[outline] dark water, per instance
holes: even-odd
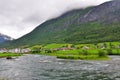
[[[51,57],[35,55],[24,55],[26,56],[22,56],[16,59],[11,60],[7,60],[3,58],[4,59],[0,59],[0,80],[2,79],[5,80],[120,80],[120,57],[118,56],[112,56],[113,60],[109,61],[86,61],[76,60],[78,61],[72,60],[68,60],[56,59],[55,57]]]

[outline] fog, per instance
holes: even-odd
[[[1,33],[5,34],[14,38],[18,38],[28,33],[34,29],[36,27],[47,20],[53,18],[57,17],[66,12],[73,9],[84,8],[88,7],[89,6],[95,6],[110,0],[0,0],[0,33]]]

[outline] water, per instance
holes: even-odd
[[[73,60],[69,60],[57,59],[54,57],[45,56],[35,55],[25,55],[18,58],[11,60],[7,60],[4,58],[0,59],[0,80],[2,79],[5,80],[120,80],[120,56],[112,56],[113,60],[109,61],[91,61]]]

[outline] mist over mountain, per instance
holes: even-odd
[[[28,45],[44,44],[55,43],[72,43],[76,44],[81,43],[93,43],[109,41],[119,41],[120,39],[120,0],[116,0],[108,2],[107,2],[100,5],[99,6],[91,7],[85,9],[81,9],[70,11],[57,18],[49,20],[40,25],[30,33],[16,40],[15,40],[8,44],[7,45],[19,46]]]
[[[24,35],[30,32],[34,29],[40,24],[44,22],[49,19],[55,18],[59,16],[68,11],[75,9],[85,8],[89,6],[95,6],[111,0],[0,0],[0,31],[2,33],[12,37],[16,39],[19,38]]]
[[[0,33],[0,43],[3,43],[4,42],[13,40],[14,39],[6,35]]]

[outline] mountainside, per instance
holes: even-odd
[[[113,22],[111,23],[116,22],[114,23],[119,22],[120,22],[120,0],[115,0],[113,1],[104,3],[99,6],[95,7],[93,8],[95,9],[92,9],[86,14],[79,19],[79,22],[86,22],[97,21],[105,23],[107,22],[108,23]]]
[[[6,41],[10,41],[14,39],[10,37],[2,34],[0,32],[0,43],[2,43]]]
[[[12,44],[14,46],[31,45],[39,44],[56,43],[91,43],[109,41],[119,41],[120,39],[120,0],[115,0],[113,1],[107,2],[95,7],[90,7],[85,9],[75,10],[68,12],[61,16],[57,18],[50,20],[49,20],[44,23],[40,25],[30,33],[6,45]]]

